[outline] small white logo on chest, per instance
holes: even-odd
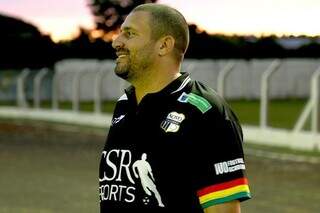
[[[118,117],[113,119],[112,121],[112,125],[116,124],[120,121],[126,116],[124,115],[122,115]]]
[[[185,115],[181,113],[174,112],[170,112],[167,116],[165,120],[161,122],[160,127],[166,132],[177,132],[179,130],[181,122],[185,119]]]

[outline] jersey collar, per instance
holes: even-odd
[[[149,93],[148,96],[156,96],[160,95],[160,96],[173,94],[183,90],[186,86],[190,83],[191,79],[188,73],[184,72],[181,72],[182,75],[170,83],[164,88],[160,91],[155,93]],[[125,93],[126,93],[128,98],[135,97],[135,88],[132,86],[129,87],[125,89]]]

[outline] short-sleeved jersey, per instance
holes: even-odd
[[[158,93],[147,94],[137,105],[134,87],[129,87],[117,102],[112,121],[105,146],[102,152],[99,176],[99,186],[100,207],[102,213],[135,212],[173,212],[178,208],[179,212],[198,213],[203,212],[203,208],[237,199],[243,201],[251,197],[245,172],[245,166],[242,145],[242,130],[235,115],[230,109],[223,99],[218,96],[215,91],[197,81],[192,81],[187,73],[183,73],[180,77],[172,82]]]

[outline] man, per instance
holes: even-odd
[[[209,213],[240,213],[240,202],[250,198],[250,193],[245,173],[242,145],[242,133],[236,117],[224,101],[211,89],[196,81],[192,81],[187,73],[180,73],[181,64],[189,42],[188,26],[183,16],[176,10],[167,6],[156,4],[145,4],[137,7],[130,13],[122,25],[120,35],[112,42],[117,55],[115,73],[132,84],[124,93],[117,102],[107,140],[100,163],[99,188],[101,213],[127,212],[152,213],[158,212]]]

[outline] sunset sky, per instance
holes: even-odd
[[[189,23],[193,23],[210,33],[243,34],[266,35],[270,34],[285,35],[299,35],[303,34],[313,36],[320,35],[320,25],[318,22],[320,19],[320,0],[219,0],[159,0],[158,2],[170,5],[181,11],[185,16]],[[78,32],[79,26],[90,29],[94,27],[93,18],[87,5],[87,0],[0,0],[0,13],[20,18],[38,27],[41,32],[51,35],[53,41],[58,41],[62,39],[69,39],[75,36]]]

